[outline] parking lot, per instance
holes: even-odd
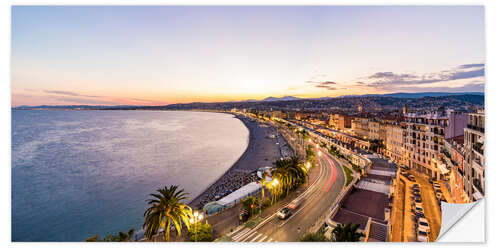
[[[404,205],[404,239],[407,241],[421,241],[425,240],[425,232],[427,232],[429,241],[434,241],[439,234],[441,225],[441,211],[439,203],[436,197],[435,189],[431,183],[427,178],[415,175],[412,171],[407,171],[406,177],[402,174],[400,177],[403,181],[399,183],[405,186]],[[419,239],[418,235],[422,236]]]

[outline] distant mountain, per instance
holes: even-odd
[[[265,102],[272,101],[289,101],[300,100],[303,98],[299,98],[292,96],[284,96],[280,98],[274,97],[268,97],[262,100],[263,101],[267,101]]]
[[[378,94],[356,95],[350,95],[340,96],[337,98],[358,97],[377,97],[381,96],[383,97],[404,98],[412,98],[433,97],[447,96],[466,95],[483,95],[484,97],[484,92],[424,92],[410,93],[398,92],[400,93]]]

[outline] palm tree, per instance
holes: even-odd
[[[304,182],[307,176],[307,171],[305,167],[299,161],[298,157],[293,157],[289,159],[279,160],[273,163],[276,168],[273,174],[279,180],[280,186],[280,193],[287,195],[290,191],[298,186]]]
[[[355,242],[360,241],[360,237],[365,236],[363,233],[358,233],[357,230],[360,226],[360,224],[355,224],[350,223],[346,224],[339,224],[334,228],[332,232],[336,242]]]
[[[327,237],[321,232],[317,232],[315,233],[308,233],[301,237],[300,241],[303,242],[327,242],[329,241]]]
[[[159,231],[162,227],[164,230],[164,240],[169,242],[171,225],[173,224],[177,232],[177,236],[181,234],[182,224],[183,222],[189,230],[189,220],[193,217],[192,210],[189,206],[182,202],[183,200],[187,199],[184,189],[177,191],[178,187],[173,185],[168,188],[158,189],[156,194],[149,194],[155,198],[147,200],[148,204],[152,206],[144,212],[145,220],[142,227],[145,229],[145,236],[151,240]]]
[[[259,199],[254,196],[247,196],[247,197],[241,200],[241,203],[243,208],[245,212],[249,217],[253,216],[254,213],[257,208],[259,203],[260,203]]]

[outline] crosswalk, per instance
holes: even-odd
[[[227,236],[231,237],[233,241],[238,242],[278,242],[273,239],[273,238],[266,235],[257,231],[250,232],[251,230],[250,228],[246,227],[242,227],[238,228],[234,231],[228,234]]]

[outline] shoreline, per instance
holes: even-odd
[[[280,158],[280,153],[279,148],[276,144],[276,139],[267,138],[267,135],[276,128],[266,124],[266,127],[261,127],[261,123],[257,121],[253,121],[246,117],[235,114],[231,114],[237,119],[241,121],[249,131],[249,137],[247,148],[234,164],[223,173],[216,181],[211,184],[201,193],[189,202],[188,205],[199,210],[203,209],[203,199],[212,193],[214,188],[229,180],[231,174],[237,172],[247,174],[247,175],[255,171],[260,167],[271,166],[274,161]],[[283,140],[280,134],[281,140]]]

